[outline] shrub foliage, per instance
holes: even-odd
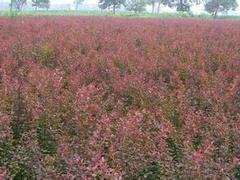
[[[0,179],[2,174],[8,179],[213,179],[239,179],[240,119],[240,62],[240,34],[238,21],[228,21],[178,20],[136,19],[100,17],[24,17],[14,19],[0,18]]]

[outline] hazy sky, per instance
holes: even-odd
[[[53,2],[53,4],[60,3],[58,4],[65,3],[63,4],[73,3],[74,0],[50,0],[52,4]],[[196,12],[196,13],[200,13],[203,12],[204,7],[203,5],[199,5],[199,6],[192,7],[192,10]],[[84,4],[98,4],[98,1],[100,0],[84,0]],[[240,0],[237,0],[237,1],[239,5],[239,6],[234,13],[233,11],[232,13],[235,14],[240,14]],[[170,8],[166,7],[162,7],[161,10],[162,11],[174,11]],[[231,11],[230,13],[231,15]]]
[[[68,4],[66,3],[71,3],[75,0],[51,0],[52,3],[57,4],[55,3],[63,4],[61,3]],[[84,3],[87,4],[97,4],[98,2],[98,0],[85,0]]]
[[[51,2],[55,4],[56,3],[71,3],[75,0],[50,0]],[[97,4],[99,0],[85,0],[84,3],[87,4]],[[240,5],[240,0],[237,0],[239,3]]]
[[[53,4],[72,4],[74,0],[51,0],[49,1]],[[192,7],[191,10],[198,14],[199,13],[204,12],[204,7],[203,5],[199,5],[199,6]],[[99,0],[84,0],[84,4],[95,5],[97,5]],[[239,5],[239,7],[235,10],[237,11],[232,12],[228,12],[231,14],[236,14],[240,15],[240,0],[237,0]],[[164,11],[170,12],[175,10],[172,9],[167,7],[161,7],[161,11],[163,12]],[[10,2],[10,0],[0,0],[0,2]],[[151,8],[149,7],[146,9],[151,10]],[[32,0],[28,0],[26,1],[30,1]]]
[[[56,4],[68,4],[73,3],[74,0],[50,0],[51,3]],[[99,0],[84,0],[84,3],[87,4],[97,4]],[[10,2],[10,0],[0,0],[0,2]],[[29,1],[31,0],[27,0]]]

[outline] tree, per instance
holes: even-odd
[[[27,0],[11,0],[10,6],[12,11],[13,8],[21,11],[24,5],[26,4]]]
[[[157,3],[158,3],[157,10],[158,15],[160,12],[160,5],[162,4],[162,0],[158,0]]]
[[[75,0],[74,2],[75,6],[75,10],[78,10],[79,9],[79,5],[85,0]]]
[[[207,0],[191,0],[191,2],[196,4],[197,5],[201,4],[203,2]]]
[[[177,11],[189,11],[190,9],[190,2],[194,1],[196,0],[156,0],[155,2],[159,3],[158,4],[158,14],[160,10],[160,6],[161,4],[169,6],[170,8],[175,7],[177,7]]]
[[[188,0],[179,0],[177,4],[177,11],[189,11],[190,9],[190,2],[189,4]]]
[[[154,13],[155,8],[155,4],[159,1],[161,0],[147,0],[146,3],[152,6],[152,13]]]
[[[166,5],[170,7],[177,7],[177,11],[190,11],[190,7],[193,5],[197,5],[201,3],[202,2],[207,1],[205,0],[158,0],[159,4],[158,5],[159,8],[161,3],[162,4]]]
[[[36,8],[34,9],[37,10],[39,8],[44,8],[49,9],[50,5],[50,0],[32,0],[32,6]]]
[[[238,6],[237,1],[235,0],[209,0],[205,5],[205,10],[211,14],[215,17],[217,17],[218,12],[224,12],[224,11],[226,12],[230,10],[235,10]]]
[[[101,9],[112,8],[113,10],[113,14],[115,14],[116,8],[120,8],[121,5],[125,5],[125,1],[127,0],[100,0],[99,2],[99,6]]]
[[[145,10],[146,2],[143,0],[127,0],[126,5],[125,5],[127,10],[136,12],[141,12]]]
[[[159,15],[160,11],[160,8],[161,4],[171,7],[174,5],[172,5],[173,1],[174,0],[156,0],[157,4],[158,4],[157,8],[157,12]]]

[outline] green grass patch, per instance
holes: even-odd
[[[154,14],[147,12],[136,13],[127,11],[117,11],[114,15],[111,11],[101,10],[82,10],[78,11],[72,10],[40,10],[36,11],[32,10],[16,11],[5,10],[1,10],[0,12],[0,16],[5,17],[29,16],[106,16],[123,17],[127,17],[132,18],[130,17],[137,18],[137,17],[144,18],[185,18],[206,19],[212,19],[214,18],[210,15],[206,13],[204,13],[197,15],[192,14],[192,12],[161,12],[158,14],[156,13]],[[221,15],[223,16],[218,16],[217,19],[226,19],[239,20],[240,16],[225,16]]]
[[[48,119],[47,116],[43,116],[43,118],[39,120],[37,130],[37,135],[38,143],[41,149],[43,154],[53,155],[57,153],[57,142],[52,131],[50,126],[47,122]]]
[[[14,164],[14,166],[13,166],[11,174],[12,174],[12,180],[35,180],[36,178],[34,171],[28,166],[22,163],[17,163],[19,164]]]
[[[178,140],[174,137],[168,137],[166,140],[167,145],[169,153],[172,158],[174,162],[180,162],[183,156],[182,147]]]
[[[44,66],[51,68],[55,68],[58,64],[57,59],[57,53],[55,49],[51,47],[47,44],[45,44],[39,49],[34,49],[32,52],[32,58],[38,61]]]
[[[236,180],[240,180],[240,165],[236,165],[238,166],[235,166],[233,170],[233,174],[236,179]]]
[[[155,162],[152,163],[144,168],[139,174],[137,179],[142,180],[159,180],[161,179],[162,169],[161,165],[159,163]]]
[[[17,97],[15,100],[12,110],[12,115],[10,125],[12,132],[14,143],[15,144],[19,144],[25,132],[29,129],[28,126],[27,122],[28,122],[30,118],[28,113],[26,105],[24,101],[21,97]]]
[[[14,147],[11,142],[3,141],[5,142],[0,142],[0,167],[4,167],[2,166],[6,167],[10,165],[9,164],[11,163],[11,161],[14,151]]]
[[[194,150],[198,150],[203,144],[203,139],[201,135],[199,134],[197,134],[197,136],[196,134],[192,140],[192,143]]]
[[[165,116],[171,123],[176,129],[180,129],[183,125],[183,122],[184,124],[182,117],[181,119],[181,115],[178,103],[176,99],[177,98],[171,97],[167,97],[164,101],[163,105],[162,106],[163,111]]]

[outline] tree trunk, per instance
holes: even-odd
[[[37,11],[38,0],[36,0],[33,5],[35,5],[35,11]]]
[[[17,10],[20,11],[21,11],[21,5],[19,4],[17,4]]]
[[[76,1],[76,5],[75,9],[77,12],[78,8],[78,3]]]
[[[116,5],[114,3],[113,8],[113,14],[115,14],[116,9]]]
[[[183,11],[183,0],[180,0],[180,11]]]
[[[153,0],[152,5],[152,13],[154,13],[155,7],[155,2]]]
[[[12,11],[13,7],[13,0],[11,0],[10,7],[10,11]]]
[[[217,18],[218,10],[218,8],[214,13],[214,19]]]
[[[160,11],[160,8],[161,2],[159,0],[158,5],[157,12],[159,15]]]

